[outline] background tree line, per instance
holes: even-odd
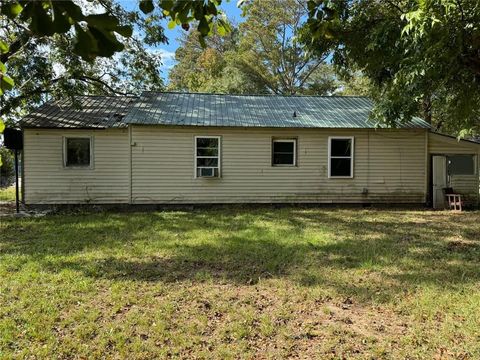
[[[321,95],[343,94],[356,95],[367,95],[369,90],[368,81],[357,72],[342,77],[335,73],[334,66],[331,62],[331,42],[326,42],[321,50],[312,54],[299,40],[308,13],[306,4],[296,0],[264,0],[245,3],[243,7],[243,21],[239,24],[230,24],[231,32],[222,37],[214,30],[212,35],[205,39],[206,46],[202,46],[195,31],[186,32],[181,40],[181,45],[174,56],[177,63],[169,73],[168,89],[178,91],[244,94]]]

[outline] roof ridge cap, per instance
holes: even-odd
[[[198,95],[221,96],[226,96],[247,97],[251,96],[260,97],[283,97],[292,98],[299,97],[322,98],[354,98],[371,99],[367,96],[355,95],[319,95],[297,94],[263,94],[259,93],[249,94],[239,94],[219,93],[199,92],[195,92],[171,91],[143,91],[141,96],[148,94],[167,94],[190,95]]]

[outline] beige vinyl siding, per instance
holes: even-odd
[[[425,198],[425,132],[421,130],[370,130],[324,129],[205,128],[146,126],[133,126],[132,134],[132,203],[220,203],[243,202],[328,202],[346,203],[351,202],[423,202]],[[222,151],[221,158],[222,177],[217,179],[194,178],[194,137],[202,135],[221,136]],[[354,179],[328,179],[328,136],[355,136]],[[297,167],[271,167],[271,147],[272,137],[297,137]],[[361,193],[368,189],[368,194]]]
[[[478,154],[480,148],[480,144],[476,144],[468,141],[458,141],[457,139],[450,137],[433,133],[429,133],[428,146],[430,154]]]
[[[479,198],[479,187],[478,176],[460,175],[451,176],[450,185],[454,190],[456,192],[464,195],[464,200],[469,204],[478,204]]]
[[[467,154],[474,155],[476,158],[476,173],[473,175],[452,175],[449,179],[451,187],[457,192],[463,195],[467,203],[474,204],[478,204],[480,201],[480,177],[479,173],[480,163],[480,145],[466,141],[459,141],[453,138],[437,134],[430,133],[428,143],[429,153],[433,155],[444,155]]]
[[[129,158],[128,133],[127,129],[91,130],[38,129],[24,129],[24,149],[25,203],[30,204],[45,204],[92,203],[129,203]],[[93,168],[64,168],[63,163],[63,140],[64,136],[91,136],[93,140]]]

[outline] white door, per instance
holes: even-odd
[[[432,172],[433,180],[433,187],[432,191],[433,197],[433,207],[436,209],[441,209],[445,208],[445,198],[443,188],[447,187],[447,173],[446,169],[447,167],[446,160],[446,156],[433,156]]]

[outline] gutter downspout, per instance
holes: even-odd
[[[25,133],[23,127],[22,129],[22,133],[23,145],[21,153],[21,203],[26,206],[25,199]]]
[[[477,200],[477,206],[480,210],[480,148],[477,152],[477,183],[478,187]]]
[[[369,128],[367,131],[367,144],[368,154],[367,159],[368,157],[367,164],[367,190],[370,191],[370,174],[371,170],[370,163],[370,135],[371,131]]]
[[[129,182],[129,186],[128,203],[130,204],[134,203],[132,201],[132,174],[132,145],[133,147],[132,140],[132,126],[130,123],[128,126],[128,136],[129,156],[129,165],[128,172]]]
[[[425,163],[424,168],[425,166],[424,186],[424,204],[426,205],[428,201],[428,197],[429,189],[428,190],[429,184],[428,178],[429,172],[428,150],[429,140],[429,130],[425,130]]]

